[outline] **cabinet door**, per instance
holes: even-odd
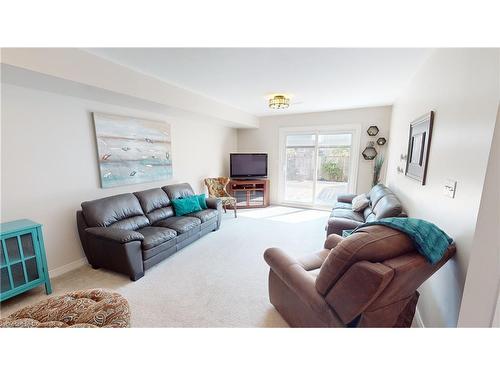
[[[0,267],[0,292],[3,293],[8,291],[12,289],[12,287],[9,276],[9,271],[7,266],[4,266]]]
[[[30,232],[21,235],[20,238],[22,250],[24,258],[24,265],[26,272],[27,282],[31,282],[40,278],[41,272],[40,256],[39,255],[38,242],[36,239],[36,232]]]
[[[34,282],[40,279],[42,274],[39,253],[39,249],[35,230],[27,230],[22,232],[18,232],[15,236],[2,239],[2,243],[1,274],[1,291],[3,292],[20,287],[28,283]]]
[[[10,270],[8,263],[8,257],[4,239],[0,240],[0,293],[4,293],[9,291],[13,288]]]

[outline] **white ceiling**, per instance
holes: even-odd
[[[92,48],[87,51],[135,70],[155,77],[171,84],[194,91],[258,116],[321,111],[392,104],[402,90],[425,59],[430,54],[430,49],[386,49],[364,48],[343,49],[333,48]],[[267,100],[271,94],[282,93],[290,95],[292,104],[288,110],[272,110],[267,107]]]

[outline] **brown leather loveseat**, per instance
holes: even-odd
[[[269,280],[270,301],[291,327],[410,327],[418,298],[417,288],[455,254],[455,245],[451,244],[442,258],[437,264],[433,265],[417,252],[410,238],[403,233],[387,227],[378,225],[363,228],[345,239],[335,234],[329,236],[324,245],[325,249],[297,260],[276,247],[265,250],[264,258],[270,267]]]
[[[326,226],[327,235],[334,234],[342,235],[342,230],[350,230],[354,229],[361,224],[390,217],[405,217],[407,216],[398,197],[388,188],[382,184],[376,184],[366,195],[370,205],[361,212],[356,212],[352,210],[352,201],[356,194],[345,194],[339,195]]]

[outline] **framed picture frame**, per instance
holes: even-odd
[[[405,175],[411,178],[421,182],[422,186],[426,184],[426,179],[430,147],[434,117],[434,111],[429,112],[410,123],[410,127],[407,158],[406,163],[406,170]]]
[[[93,112],[93,116],[97,147],[99,172],[102,188],[107,188],[156,181],[166,181],[172,178],[171,135],[170,125],[165,122],[130,117]]]

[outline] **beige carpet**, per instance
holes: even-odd
[[[94,270],[86,266],[52,280],[55,295],[62,294],[68,291],[98,287],[116,290],[127,298],[131,306],[133,327],[286,327],[287,325],[268,301],[267,278],[268,268],[262,256],[265,249],[274,246],[281,247],[294,256],[321,249],[325,238],[324,226],[329,212],[274,206],[263,209],[241,210],[236,220],[231,212],[226,213],[220,230],[209,234],[147,271],[142,279],[132,283],[126,276],[103,270]],[[40,287],[1,304],[1,316],[5,316],[24,306],[45,298],[44,289]]]

